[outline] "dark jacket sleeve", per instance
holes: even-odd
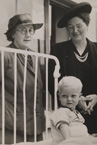
[[[49,58],[48,71],[48,88],[50,93],[52,97],[52,106],[54,106],[54,79],[53,75],[55,66],[55,64],[54,60],[50,59]],[[52,48],[50,54],[55,56],[54,51],[53,53],[54,49],[55,48]]]
[[[55,61],[50,59],[49,61],[48,68],[48,85],[49,91],[52,97],[52,107],[54,107],[54,79],[53,74],[55,69],[55,65],[56,65]],[[56,56],[58,58],[59,62],[60,65],[61,55],[62,55],[63,43],[59,43],[51,47],[51,50],[50,55]]]

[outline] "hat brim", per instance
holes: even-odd
[[[40,29],[43,25],[43,23],[31,24],[33,23],[23,23],[19,25],[24,25],[22,26],[27,25],[33,25],[35,30]],[[4,33],[5,35],[11,32],[13,29],[9,29],[9,31],[8,29],[6,33]]]
[[[61,28],[66,27],[68,20],[73,17],[77,15],[78,13],[83,12],[91,13],[92,7],[89,3],[85,2],[77,4],[75,6],[66,11],[65,15],[61,18],[57,25],[58,28]]]
[[[31,24],[33,23],[23,23],[19,25],[33,25],[35,30],[40,29],[43,25],[43,23]]]
[[[40,29],[43,25],[43,23],[36,23],[38,24],[33,24],[33,25],[35,29],[35,30]]]

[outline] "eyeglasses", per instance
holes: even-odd
[[[35,32],[35,30],[31,28],[32,29],[20,28],[22,29],[17,29],[15,30],[21,32],[21,34],[26,35],[29,30],[30,35],[33,35]]]

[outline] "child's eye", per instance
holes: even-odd
[[[67,96],[65,95],[61,96],[64,98],[67,98]]]
[[[72,98],[78,97],[76,95],[72,95]]]

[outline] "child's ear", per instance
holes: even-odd
[[[59,91],[57,91],[57,94],[59,98]]]
[[[57,93],[58,99],[60,99],[60,94],[58,90]]]

